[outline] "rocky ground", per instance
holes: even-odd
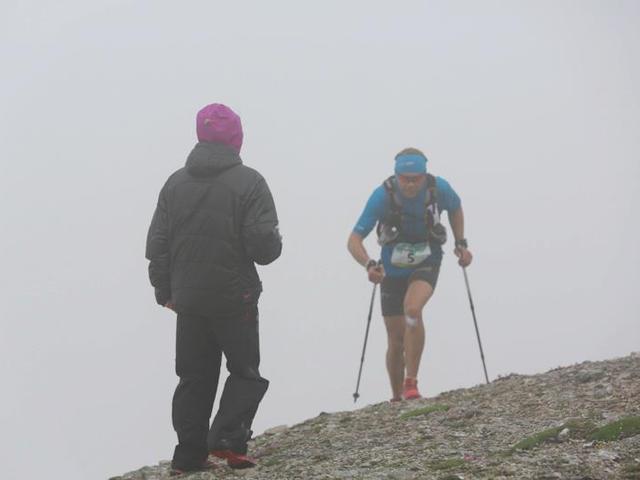
[[[321,415],[291,427],[276,427],[254,439],[250,445],[250,453],[260,460],[257,468],[241,471],[231,470],[222,463],[215,471],[181,476],[180,480],[205,480],[241,477],[248,479],[350,479],[393,480],[428,479],[448,480],[471,479],[640,479],[640,352],[627,357],[601,362],[587,362],[531,376],[513,374],[499,378],[490,384],[446,392],[435,397],[407,402],[375,404],[357,411]],[[110,480],[159,480],[168,478],[169,462],[161,462],[156,466],[146,467]]]

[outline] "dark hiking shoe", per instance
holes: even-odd
[[[211,471],[217,468],[217,465],[213,462],[206,460],[200,467],[189,469],[183,469],[172,467],[170,468],[169,473],[170,477],[176,477],[189,474],[190,473],[198,472]]]
[[[233,469],[243,469],[255,467],[257,463],[255,459],[244,454],[234,452],[231,450],[214,450],[209,453],[217,458],[226,459],[229,467]]]

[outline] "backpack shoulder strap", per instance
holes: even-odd
[[[391,194],[395,192],[394,177],[395,176],[391,176],[384,180],[383,185],[385,189],[386,192]]]
[[[382,183],[385,190],[385,194],[384,213],[377,225],[376,230],[378,237],[378,243],[381,245],[389,244],[396,240],[399,234],[399,230],[402,223],[402,206],[399,200],[396,180],[393,174]]]
[[[431,231],[436,224],[440,223],[440,219],[437,200],[437,194],[436,177],[430,174],[427,174],[427,189],[425,197],[425,222],[429,231]]]
[[[425,199],[425,204],[428,206],[433,204],[437,204],[437,196],[436,177],[430,174],[426,174],[426,179],[427,193]]]
[[[400,201],[398,197],[395,176],[392,175],[386,179],[383,183],[384,188],[389,200],[389,205],[393,214],[399,214],[402,209]]]

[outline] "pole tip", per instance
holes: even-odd
[[[360,395],[357,392],[353,394],[354,402],[355,403],[356,403]]]

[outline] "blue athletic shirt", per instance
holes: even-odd
[[[422,237],[426,236],[425,213],[425,200],[427,188],[426,182],[415,198],[405,198],[399,188],[398,193],[401,200],[403,223],[401,227],[402,232],[410,236],[418,236]],[[354,232],[365,238],[382,218],[385,212],[385,201],[387,194],[383,185],[379,185],[374,191],[368,200],[364,210],[352,232]],[[439,265],[442,259],[443,251],[440,245],[430,244],[432,254],[423,262],[415,267],[405,268],[397,267],[391,264],[391,255],[394,244],[382,246],[381,257],[386,274],[392,277],[401,277],[408,276],[416,269],[428,265]],[[445,211],[449,214],[460,208],[461,204],[460,198],[447,181],[440,177],[436,177],[436,184],[438,208],[439,212]]]

